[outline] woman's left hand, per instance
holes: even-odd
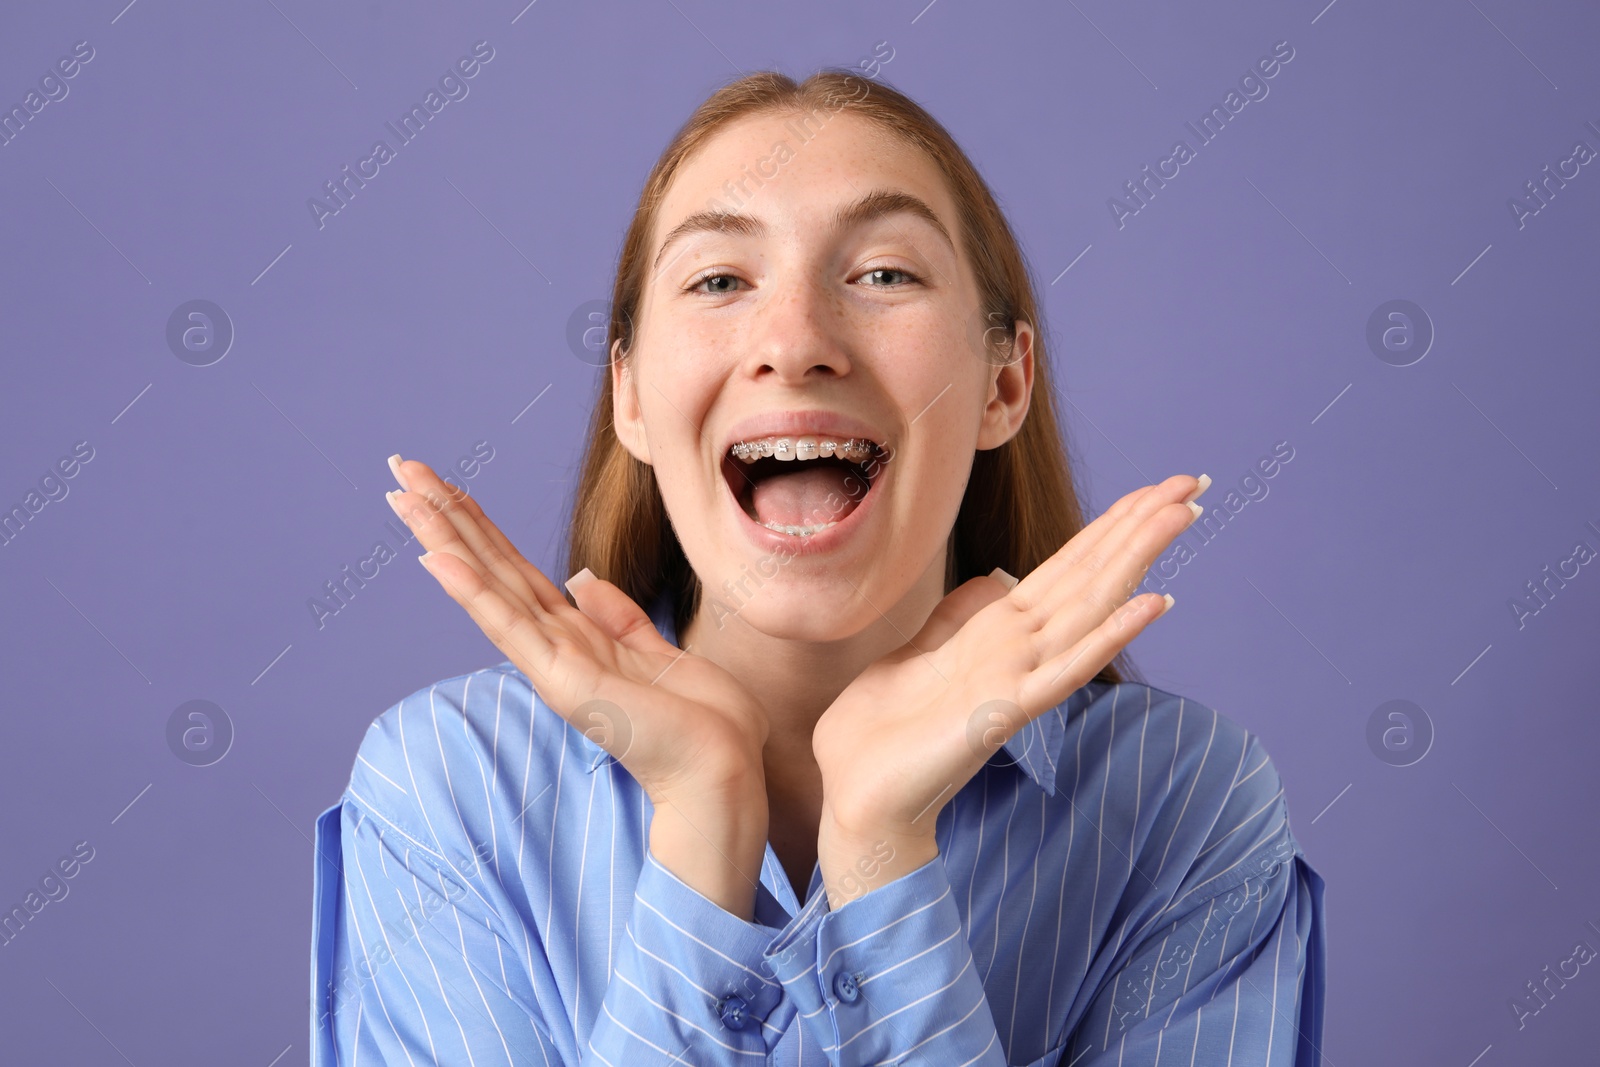
[[[1199,514],[1187,501],[1203,485],[1192,476],[1180,475],[1127,494],[1010,590],[997,576],[973,578],[946,595],[911,641],[871,665],[846,688],[818,721],[812,741],[825,788],[818,850],[825,883],[834,908],[937,857],[934,829],[938,812],[1010,737],[1089,681],[1168,606],[1164,596],[1152,593],[1128,599],[1150,565]]]

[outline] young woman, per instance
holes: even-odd
[[[1323,886],[1290,831],[1280,778],[1257,737],[1209,708],[1131,680],[1111,661],[1173,601],[1136,590],[1146,570],[1195,517],[1208,479],[1179,474],[1131,493],[1083,526],[1058,429],[1038,310],[1020,249],[985,183],[943,127],[889,86],[826,70],[799,84],[775,72],[750,75],[714,93],[691,117],[650,173],[620,256],[610,326],[611,362],[594,415],[570,527],[568,599],[466,498],[418,460],[390,459],[401,488],[389,499],[428,550],[422,563],[508,659],[410,694],[372,723],[341,801],[318,819],[312,1032],[315,1064],[919,1064],[952,1065],[1318,1064],[1323,996]]]

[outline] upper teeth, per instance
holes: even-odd
[[[738,442],[732,446],[732,454],[746,464],[753,463],[759,458],[772,457],[781,461],[806,460],[822,457],[835,457],[854,462],[863,462],[874,454],[876,447],[871,440],[855,438],[840,440],[830,437],[808,436],[773,436],[754,440]]]

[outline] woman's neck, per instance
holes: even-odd
[[[796,760],[814,770],[810,740],[818,719],[849,684],[872,663],[907,642],[918,631],[944,595],[945,558],[943,552],[894,606],[877,605],[867,626],[846,638],[817,642],[774,637],[755,628],[739,614],[722,612],[714,619],[704,598],[695,617],[686,624],[678,645],[721,666],[761,701],[769,716],[768,762]]]

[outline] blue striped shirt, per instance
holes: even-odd
[[[768,844],[752,922],[737,918],[679,880],[647,852],[652,807],[638,783],[609,754],[541,702],[523,673],[506,661],[413,692],[377,718],[364,737],[344,796],[316,820],[311,1021],[312,1065],[746,1065],[899,1064],[1100,1067],[1166,1064],[1319,1066],[1324,992],[1324,887],[1290,830],[1281,779],[1258,738],[1216,711],[1141,683],[1089,683],[1013,737],[946,806],[937,820],[938,858],[831,911],[816,867],[802,903]],[[665,638],[676,641],[665,598],[650,613]]]

